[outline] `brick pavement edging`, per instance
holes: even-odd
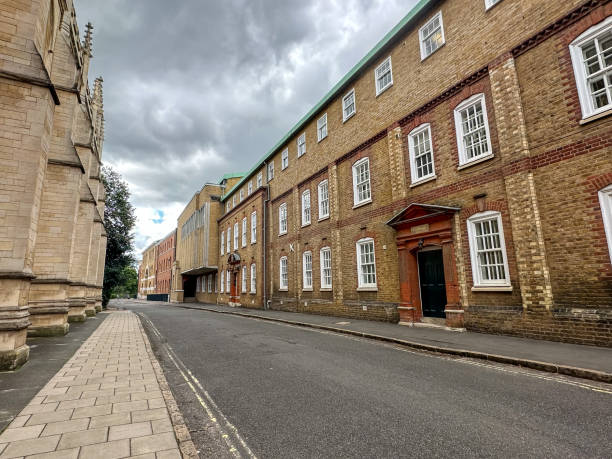
[[[151,459],[168,459],[186,457],[197,457],[197,453],[160,367],[151,350],[150,344],[138,317],[130,311],[112,313],[82,345],[71,358],[48,382],[0,435],[0,458],[101,458],[106,459],[132,457]]]
[[[339,328],[306,322],[294,321],[235,311],[223,311],[211,308],[182,305],[177,306],[185,309],[202,310],[223,314],[227,314],[304,327],[328,331],[397,344],[405,347],[432,352],[477,359],[523,367],[548,372],[608,383],[612,383],[612,373],[570,366],[508,356],[425,344],[411,341],[364,332]]]

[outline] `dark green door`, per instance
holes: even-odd
[[[434,317],[445,318],[444,310],[446,303],[446,296],[442,252],[440,249],[433,251],[418,252],[419,276],[420,280],[421,298],[423,313],[424,317]]]

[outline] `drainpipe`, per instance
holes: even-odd
[[[267,230],[267,205],[270,199],[270,192],[269,185],[266,185],[266,197],[264,201],[263,210],[263,220],[262,224],[263,232],[263,246],[262,250],[263,254],[263,306],[264,310],[269,309],[267,294],[267,275],[266,277],[267,269],[267,252],[266,248],[267,236],[266,238]],[[264,165],[266,173],[266,180],[267,178],[267,161],[264,161]]]

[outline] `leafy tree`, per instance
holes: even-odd
[[[134,208],[129,201],[130,193],[127,184],[118,173],[108,166],[104,166],[101,175],[106,193],[106,202],[104,224],[107,235],[107,242],[105,268],[102,298],[104,307],[106,306],[113,290],[124,282],[125,278],[124,270],[135,263],[132,253],[134,238],[132,231],[136,222]]]
[[[138,274],[136,269],[132,266],[127,266],[121,271],[120,281],[119,285],[115,286],[111,294],[111,298],[118,298],[133,297],[137,295],[138,283]]]

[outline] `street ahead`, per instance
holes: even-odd
[[[465,359],[458,359],[412,351],[374,341],[211,312],[191,310],[159,303],[132,303],[118,304],[136,312],[141,316],[193,438],[203,457],[230,457],[229,449],[233,447],[233,455],[278,458],[301,457],[471,457],[478,456],[517,457],[609,457],[612,426],[612,386],[588,381]]]

